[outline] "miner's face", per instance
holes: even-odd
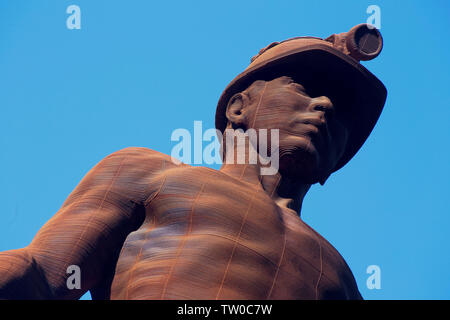
[[[251,128],[256,130],[263,129],[279,129],[279,140],[280,172],[296,176],[309,183],[315,183],[326,179],[336,165],[343,153],[348,138],[349,132],[344,120],[338,113],[338,107],[326,96],[311,97],[303,86],[289,77],[284,76],[270,81],[256,81],[244,92],[237,102],[230,101],[227,111],[227,117],[233,119],[233,111],[238,124],[245,130]],[[269,141],[268,152],[273,141]]]

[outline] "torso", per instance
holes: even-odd
[[[218,171],[202,167],[184,166],[166,170],[154,178],[160,187],[146,204],[146,218],[140,228],[127,237],[119,257],[111,289],[111,299],[289,299],[360,298],[352,273],[339,253],[323,238],[303,222],[293,211],[278,207],[262,189],[237,180]]]

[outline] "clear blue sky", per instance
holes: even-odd
[[[226,84],[246,67],[251,57],[270,42],[300,35],[326,36],[347,31],[353,26],[366,21],[368,4],[377,4],[381,9],[381,28],[385,46],[378,59],[364,63],[388,88],[388,98],[380,120],[365,145],[351,162],[328,180],[324,187],[314,185],[305,199],[302,215],[304,219],[334,245],[344,257],[354,273],[362,295],[367,299],[450,299],[450,244],[449,167],[450,97],[449,28],[450,3],[446,1],[157,1],[46,0],[33,1],[0,0],[0,200],[1,206],[0,251],[26,246],[38,230],[58,209],[87,171],[105,156],[126,146],[143,146],[169,154],[174,144],[169,138],[175,128],[193,129],[193,120],[202,120],[204,128],[212,128],[217,100]],[[81,30],[67,30],[66,25],[66,8],[72,4],[80,5],[82,15]],[[381,267],[381,290],[369,290],[366,286],[366,267],[373,264]]]

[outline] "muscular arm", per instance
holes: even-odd
[[[144,203],[155,193],[159,186],[154,180],[166,167],[172,165],[168,156],[145,148],[126,148],[105,158],[90,171],[70,195],[59,210],[39,231],[28,247],[0,253],[0,298],[13,299],[76,299],[82,296],[86,291],[105,286],[112,276],[117,258],[123,243],[129,233],[137,229],[145,218]],[[78,265],[81,270],[81,289],[68,289],[66,283],[68,276],[67,267],[71,265]]]

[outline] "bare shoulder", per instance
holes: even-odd
[[[170,156],[154,150],[148,148],[142,147],[128,147],[117,151],[105,157],[102,161],[109,161],[115,159],[122,159],[128,163],[132,163],[139,166],[146,165],[155,167],[167,165],[167,167],[172,167],[177,166]]]
[[[182,166],[175,163],[170,156],[148,148],[142,147],[128,147],[117,151],[105,157],[97,166],[111,166],[115,167],[119,166],[121,174],[142,175],[152,175],[159,174],[165,171],[165,170]]]
[[[151,149],[140,147],[128,147],[112,153],[104,158],[87,173],[80,184],[76,188],[69,198],[67,203],[72,201],[81,196],[86,197],[99,197],[106,192],[110,196],[115,195],[114,200],[122,202],[130,202],[142,203],[149,197],[159,188],[160,178],[168,170],[175,168],[185,166],[175,164],[170,156]]]

